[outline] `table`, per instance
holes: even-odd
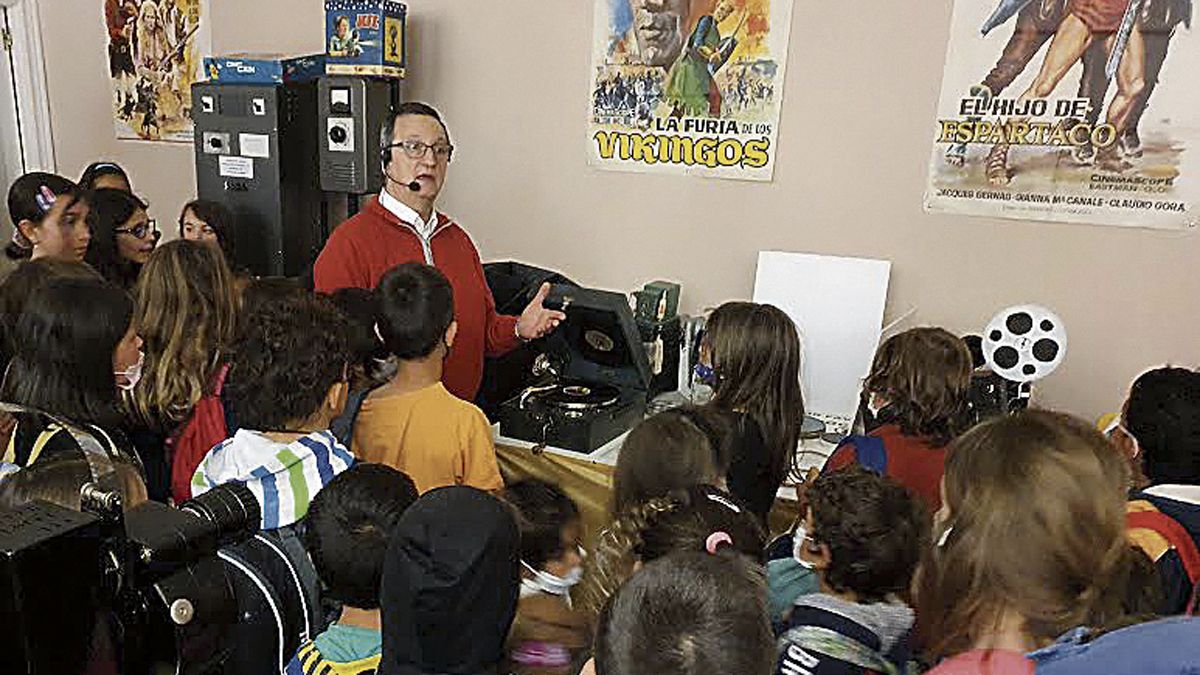
[[[499,436],[498,424],[493,430],[500,470],[506,482],[532,477],[556,484],[579,506],[585,529],[585,544],[590,550],[593,537],[609,524],[613,473],[625,435],[620,436],[591,454],[583,454],[560,448],[548,447],[536,455],[533,450],[535,444],[517,439]],[[770,533],[777,534],[787,531],[797,516],[798,508],[795,489],[791,487],[782,487],[769,518]],[[799,465],[802,470],[822,465],[835,446],[819,439],[801,440]]]

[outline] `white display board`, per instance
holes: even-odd
[[[802,342],[802,385],[807,413],[825,421],[832,431],[842,432],[849,428],[856,412],[861,384],[868,373],[875,349],[879,345],[891,265],[890,261],[774,251],[764,251],[759,254],[753,298],[755,302],[771,304],[786,312],[796,323]]]

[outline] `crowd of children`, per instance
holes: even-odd
[[[557,484],[502,476],[486,415],[442,386],[443,366],[457,334],[452,286],[435,266],[405,263],[384,274],[377,288],[318,295],[289,280],[251,279],[233,269],[235,225],[218,204],[191,201],[179,218],[180,240],[158,246],[159,232],[120,166],[102,162],[89,166],[79,184],[51,174],[26,174],[8,190],[15,235],[6,253],[19,262],[0,284],[1,436],[0,507],[13,508],[41,499],[79,510],[81,487],[91,479],[85,454],[97,447],[113,458],[126,510],[148,500],[177,504],[227,483],[243,484],[262,506],[256,541],[278,553],[298,588],[287,600],[304,629],[281,637],[276,649],[234,645],[243,672],[416,675],[755,675],[1189,673],[1200,667],[1200,620],[1195,619],[1200,563],[1200,372],[1175,366],[1150,370],[1135,380],[1119,413],[1102,429],[1065,414],[1033,410],[979,421],[969,406],[972,360],[962,340],[940,328],[915,328],[881,344],[863,386],[863,429],[840,443],[817,476],[800,476],[796,454],[804,408],[798,377],[802,352],[795,325],[775,306],[730,302],[711,313],[696,374],[715,391],[710,404],[669,409],[639,422],[624,441],[616,467],[607,527],[588,533],[578,504]],[[777,492],[787,483],[797,488],[800,515],[786,532],[770,532]]]

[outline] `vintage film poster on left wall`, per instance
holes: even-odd
[[[666,173],[770,182],[778,152],[778,138],[793,0],[595,0],[588,132],[589,163],[601,169],[649,173]]]
[[[191,115],[191,84],[202,77],[202,55],[209,51],[208,0],[102,0],[102,18],[107,37],[105,56],[112,95],[111,106],[117,139],[191,143],[193,130]]]
[[[1200,62],[1200,37],[1192,30],[1193,0],[955,0],[941,96],[929,133],[934,140],[925,203],[929,211],[1033,220],[1172,229],[1195,228],[1200,207],[1200,95],[1194,85]]]

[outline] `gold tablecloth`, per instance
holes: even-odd
[[[612,482],[614,467],[604,464],[546,452],[535,454],[527,448],[497,444],[496,449],[500,469],[506,483],[529,477],[537,478],[558,485],[579,507],[586,531],[585,544],[590,550],[592,538],[610,522],[609,513],[612,496]],[[776,534],[787,531],[797,516],[797,502],[778,498],[769,518],[770,530]]]

